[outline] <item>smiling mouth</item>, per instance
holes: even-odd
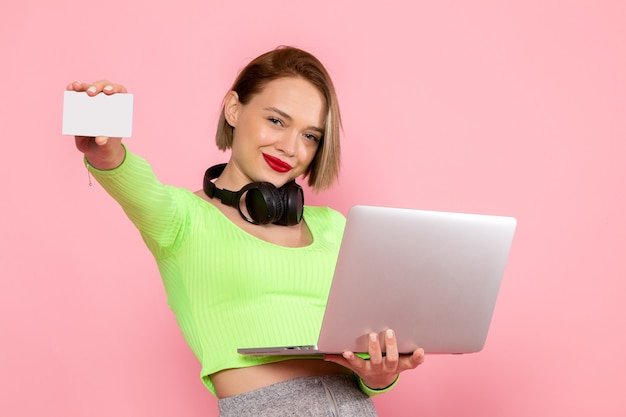
[[[267,164],[274,170],[278,172],[283,173],[290,171],[292,168],[292,166],[278,158],[271,156],[272,155],[263,154],[263,157]]]

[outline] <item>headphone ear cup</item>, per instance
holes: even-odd
[[[283,216],[284,209],[282,197],[280,192],[273,184],[265,182],[251,183],[245,187],[241,191],[245,192],[245,205],[249,219],[258,224],[265,224],[274,223]]]
[[[253,224],[267,224],[271,223],[289,226],[296,225],[302,220],[304,204],[304,197],[302,188],[293,180],[278,188],[268,182],[255,182],[247,185],[237,192],[217,188],[212,180],[219,177],[225,168],[227,164],[219,164],[207,169],[203,181],[203,190],[209,198],[218,198],[223,204],[237,208],[242,218]]]
[[[302,188],[295,181],[291,181],[280,188],[280,190],[284,207],[284,214],[275,222],[280,225],[291,226],[300,223],[303,214],[304,200],[304,196]]]

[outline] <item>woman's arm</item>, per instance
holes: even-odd
[[[75,138],[77,147],[84,155],[87,168],[91,174],[122,207],[125,212],[141,233],[150,249],[155,255],[174,246],[181,235],[180,231],[184,221],[184,213],[176,199],[180,192],[163,184],[158,180],[149,164],[138,156],[127,151],[120,138],[79,136]],[[75,82],[68,85],[67,90],[84,92],[88,95],[126,93],[126,87],[103,80],[90,84]]]

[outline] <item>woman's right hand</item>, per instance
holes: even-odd
[[[102,170],[112,169],[118,166],[123,162],[125,155],[124,149],[121,145],[121,138],[113,138],[101,136],[96,137],[76,136],[75,138],[76,146],[85,156],[91,165]],[[126,88],[120,84],[115,84],[105,80],[102,80],[91,83],[84,83],[77,81],[71,83],[65,88],[69,91],[83,92],[92,97],[102,93],[108,95],[119,93],[127,93]]]

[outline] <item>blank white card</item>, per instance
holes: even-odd
[[[92,97],[83,92],[64,91],[62,134],[76,136],[101,136],[127,138],[132,137],[133,108],[134,98],[133,94],[117,94],[107,95],[102,93]]]

